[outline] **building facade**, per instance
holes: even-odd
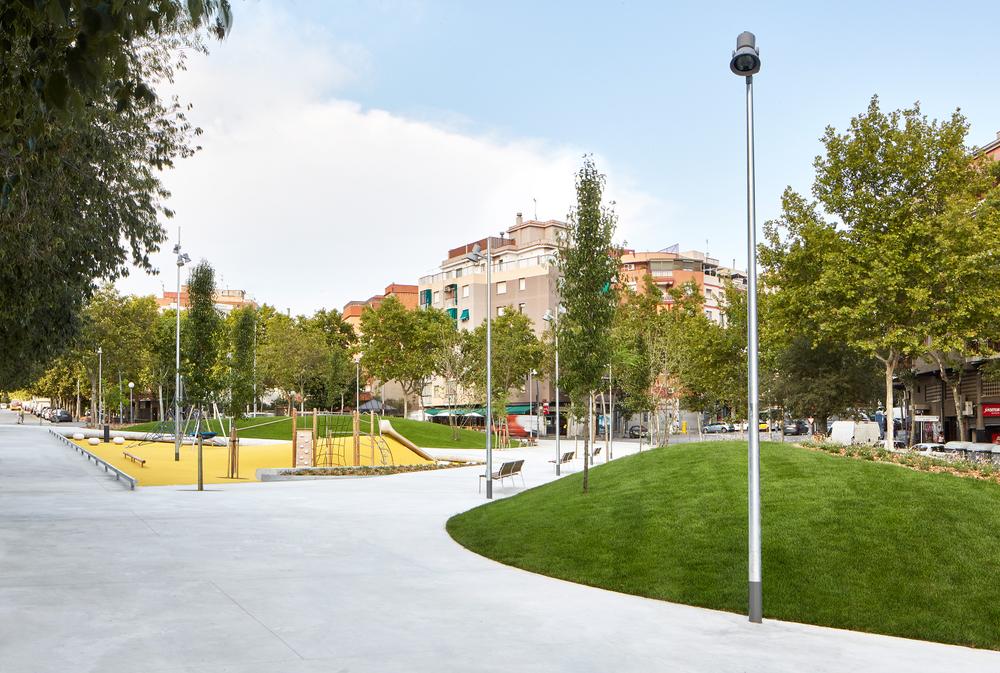
[[[473,330],[486,319],[488,297],[492,298],[493,316],[501,315],[506,311],[517,311],[528,316],[538,337],[546,330],[547,324],[543,318],[547,310],[555,310],[558,301],[556,257],[560,238],[568,226],[557,220],[525,220],[518,212],[514,225],[489,241],[493,253],[492,285],[488,287],[485,264],[468,260],[467,256],[478,244],[484,254],[487,248],[487,239],[479,239],[451,249],[435,271],[419,279],[419,307],[445,310],[455,321],[460,330]],[[462,403],[461,395],[441,379],[433,379],[425,388],[423,396],[424,405],[429,407],[446,406]],[[525,389],[511,391],[510,403],[523,404],[550,399],[552,391],[548,381],[533,382],[530,394],[525,381]]]
[[[246,290],[224,289],[215,291],[213,298],[215,307],[224,313],[228,313],[235,309],[249,306],[256,307],[256,303],[248,297]],[[178,307],[178,292],[164,291],[161,297],[156,298],[159,311],[174,310]],[[190,304],[188,285],[182,285],[180,295],[180,309],[187,309]]]
[[[377,294],[365,300],[359,300],[349,301],[344,307],[342,313],[342,319],[354,329],[356,334],[360,334],[361,315],[366,307],[377,308],[387,297],[396,297],[406,309],[411,310],[417,308],[418,298],[418,289],[416,285],[392,283],[387,286],[382,294]]]
[[[703,309],[708,318],[721,324],[724,318],[722,311],[725,305],[725,286],[727,281],[732,282],[734,286],[745,291],[747,283],[746,272],[727,267],[720,266],[719,261],[700,251],[679,251],[679,246],[675,245],[658,251],[646,252],[626,250],[621,257],[620,280],[622,284],[637,292],[644,292],[648,276],[663,293],[663,304],[668,307],[674,304],[668,290],[692,281],[696,284],[703,298]]]

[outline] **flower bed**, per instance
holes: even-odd
[[[971,462],[967,460],[933,456],[907,450],[897,451],[887,451],[881,447],[855,445],[847,446],[819,441],[809,440],[796,444],[804,448],[821,451],[850,458],[879,462],[891,463],[919,471],[939,473],[943,472],[962,477],[986,480],[1000,483],[1000,470],[989,462]]]

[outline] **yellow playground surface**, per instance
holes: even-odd
[[[126,440],[124,444],[104,443],[89,445],[86,440],[73,440],[85,449],[137,479],[139,485],[148,486],[197,484],[197,447],[190,444],[181,445],[180,461],[174,461],[174,444],[170,442],[156,442],[140,443]],[[291,467],[291,441],[264,445],[241,444],[239,455],[239,479],[227,478],[229,448],[225,446],[203,445],[203,479],[205,484],[239,483],[256,481],[256,469]],[[425,464],[432,462],[421,456],[391,437],[382,436],[392,455],[392,464],[401,465]],[[362,465],[372,465],[372,453],[366,437],[361,437]],[[146,461],[142,466],[123,456],[124,451]]]

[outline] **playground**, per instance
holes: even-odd
[[[228,430],[228,436],[219,436],[213,432],[204,433],[202,444],[202,480],[204,484],[257,482],[256,471],[262,468],[413,465],[429,464],[435,462],[428,454],[394,430],[390,422],[369,417],[365,428],[357,416],[304,414],[295,416],[292,424],[285,424],[287,440],[239,440],[240,429],[223,425],[220,429]],[[175,460],[175,445],[167,424],[162,424],[135,438],[129,439],[118,437],[109,442],[73,438],[75,443],[138,480],[139,485],[149,486],[198,484],[198,446],[193,430],[189,425],[180,448],[180,460]]]

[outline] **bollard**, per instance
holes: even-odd
[[[110,425],[106,423],[103,427],[103,440],[106,444],[110,442]]]

